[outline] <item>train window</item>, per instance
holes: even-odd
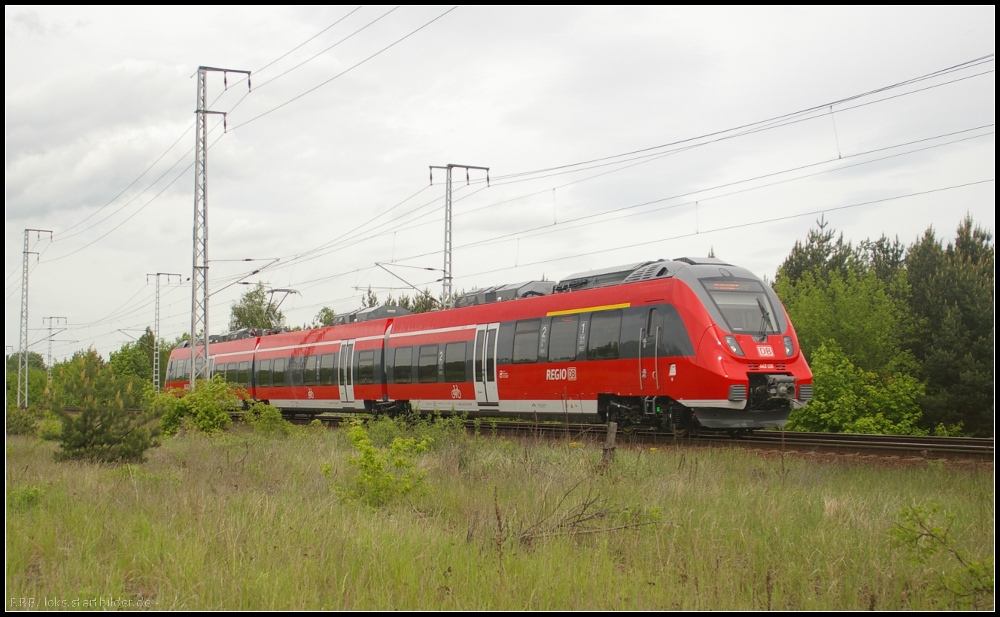
[[[257,387],[270,387],[272,383],[271,372],[271,367],[272,361],[269,359],[259,361],[257,367]]]
[[[318,384],[318,372],[319,356],[312,355],[306,357],[303,379],[304,385],[311,386]]]
[[[318,371],[319,377],[319,385],[334,385],[335,364],[336,354],[325,354],[320,357],[319,362],[319,367]]]
[[[515,325],[513,322],[500,323],[496,349],[497,364],[508,364],[512,363],[513,353],[513,341]]]
[[[303,383],[304,361],[304,356],[294,356],[289,359],[286,374],[286,383],[292,386],[301,386]]]
[[[622,316],[622,310],[611,311],[595,313],[591,320],[591,328],[588,351],[588,359],[608,359],[619,358],[619,345]]]
[[[438,381],[438,345],[431,345],[429,346],[421,346],[418,361],[418,378],[420,383],[434,383]]]
[[[236,383],[246,386],[250,385],[250,361],[245,361],[238,363]]]
[[[513,346],[513,363],[532,363],[537,362],[539,346],[539,332],[540,320],[519,321],[515,328]]]
[[[287,358],[279,358],[273,360],[272,367],[273,373],[273,386],[285,386],[286,370],[286,366]]]
[[[399,384],[407,384],[412,382],[412,357],[413,347],[395,348],[393,375],[393,382]]]
[[[357,384],[371,384],[375,382],[374,351],[362,351],[358,353],[358,369]]]
[[[554,362],[575,360],[577,353],[577,328],[578,316],[553,317],[551,328],[551,335],[549,345],[548,360]]]
[[[444,374],[446,382],[466,382],[466,342],[448,343],[445,352]]]
[[[648,332],[647,325],[650,307],[646,306],[628,308],[623,311],[619,343],[619,358],[636,358],[640,356],[653,356],[653,351]],[[640,349],[642,339],[646,339],[647,346]]]
[[[477,335],[474,347],[476,351],[474,353],[478,356],[474,360],[474,380],[477,382],[483,382],[483,367],[482,362],[483,348],[485,337],[485,331],[480,330]]]
[[[660,356],[694,356],[694,350],[686,328],[676,308],[668,304],[661,307],[662,319],[661,317],[662,330],[658,352]]]
[[[714,302],[723,316],[731,332],[738,333],[748,332],[753,333],[777,333],[776,314],[761,284],[756,281],[727,278],[725,279],[703,279],[702,282]]]
[[[497,330],[490,330],[487,332],[486,343],[487,356],[485,376],[486,378],[486,382],[491,383],[495,381],[495,364],[494,355],[492,352],[497,339]]]

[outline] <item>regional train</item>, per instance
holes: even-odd
[[[791,410],[804,406],[812,397],[812,376],[790,320],[771,287],[745,269],[712,257],[652,261],[581,273],[555,283],[539,281],[476,290],[457,299],[454,308],[415,314],[396,306],[375,307],[339,316],[335,325],[317,329],[271,333],[244,331],[209,339],[210,372],[244,388],[248,400],[267,402],[288,414],[360,412],[389,415],[433,411],[483,417],[652,425],[683,434],[701,429],[739,431],[784,426]],[[192,349],[186,346],[173,349],[167,369],[166,388],[189,388]]]

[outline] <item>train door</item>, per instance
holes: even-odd
[[[339,364],[339,389],[340,401],[348,403],[353,403],[355,399],[354,392],[353,360],[355,340],[343,341],[340,347]]]
[[[639,338],[639,376],[640,388],[646,395],[651,395],[659,390],[662,381],[659,366],[660,360],[658,351],[661,347],[663,334],[661,324],[660,311],[656,306],[648,309],[645,315]]]
[[[476,336],[473,353],[474,377],[476,399],[478,403],[491,403],[495,404],[499,401],[496,377],[496,352],[499,323],[492,323],[477,326]]]

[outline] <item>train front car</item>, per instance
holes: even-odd
[[[702,324],[700,333],[689,328],[696,351],[692,377],[698,384],[698,398],[680,398],[676,401],[683,408],[673,410],[672,423],[679,432],[694,427],[735,431],[746,429],[784,426],[792,409],[801,408],[812,398],[812,374],[801,351],[791,322],[773,290],[749,271],[714,258],[685,258],[672,262],[678,267],[671,275],[686,284],[687,292],[694,296],[690,305],[701,304],[710,324]]]

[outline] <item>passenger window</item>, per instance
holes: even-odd
[[[537,362],[539,346],[539,320],[531,320],[517,323],[514,334],[513,349],[513,363],[532,363]]]
[[[551,362],[570,361],[576,359],[577,341],[577,328],[578,316],[554,317],[551,326],[551,335],[548,358]]]
[[[243,361],[238,364],[237,377],[237,383],[244,386],[249,386],[250,378],[250,361]]]
[[[420,383],[434,383],[438,381],[438,360],[437,356],[438,350],[438,345],[432,345],[430,346],[421,346],[418,361],[418,378]]]
[[[466,342],[459,342],[457,343],[449,343],[446,347],[446,353],[444,369],[445,382],[462,382],[466,381]]]
[[[336,354],[325,354],[320,357],[319,368],[319,385],[333,385],[334,383],[335,362]]]
[[[271,367],[272,361],[268,359],[266,360],[262,360],[258,363],[257,378],[257,383],[258,387],[271,387]]]
[[[273,386],[285,386],[285,376],[286,358],[281,358],[273,360]]]
[[[413,347],[395,348],[393,375],[394,383],[401,384],[407,384],[412,382],[412,357]]]
[[[620,310],[595,313],[592,318],[588,352],[588,359],[613,359],[619,357],[619,344],[622,314]]]
[[[310,386],[317,385],[318,381],[318,372],[319,356],[306,356],[305,367],[303,381],[304,385]]]
[[[357,384],[371,384],[375,382],[374,357],[374,351],[363,351],[358,354],[358,375]]]

